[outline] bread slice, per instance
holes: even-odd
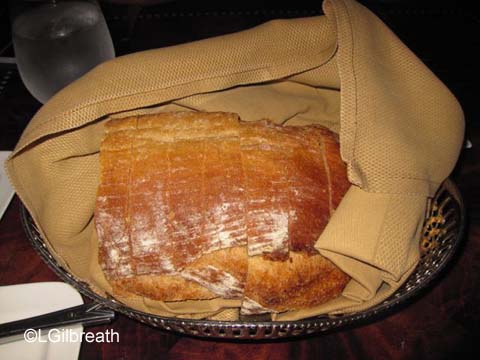
[[[349,186],[345,167],[340,157],[337,136],[326,129],[318,126],[296,127],[281,127],[268,121],[242,122],[235,113],[176,112],[115,119],[107,122],[105,135],[100,148],[100,183],[97,195],[95,221],[99,242],[99,260],[104,273],[116,292],[130,292],[156,300],[173,301],[217,298],[244,299],[242,311],[246,313],[293,310],[320,304],[338,296],[349,279],[346,275],[314,249],[314,243],[325,227],[332,213]]]

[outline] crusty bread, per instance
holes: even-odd
[[[349,186],[345,166],[340,157],[337,135],[320,126],[282,127],[266,121],[243,122],[233,113],[176,112],[109,120],[106,125],[106,132],[100,148],[100,164],[101,174],[96,203],[95,221],[99,242],[99,258],[101,267],[115,292],[129,292],[157,300],[172,301],[216,298],[243,299],[242,313],[251,314],[299,309],[321,304],[339,295],[350,278],[315,250],[314,245]]]

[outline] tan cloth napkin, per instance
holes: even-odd
[[[297,125],[312,123],[322,124],[340,133],[341,152],[353,184],[318,241],[316,247],[352,277],[341,298],[316,308],[278,314],[275,319],[291,320],[323,313],[334,313],[360,310],[380,302],[397,289],[414,269],[419,257],[418,244],[427,200],[450,173],[457,159],[462,143],[464,127],[462,111],[452,94],[376,16],[353,0],[331,0],[324,3],[325,16],[288,20],[275,20],[246,31],[183,45],[133,54],[115,59],[99,66],[63,90],[42,107],[29,124],[6,165],[12,184],[40,228],[54,255],[77,277],[88,283],[101,295],[112,291],[100,269],[97,259],[97,241],[92,220],[99,174],[98,151],[106,118],[154,111],[191,110],[236,112],[245,120],[268,118],[278,123]],[[220,299],[171,303],[153,301],[136,296],[117,294],[118,300],[139,310],[169,316],[235,318],[238,301]]]

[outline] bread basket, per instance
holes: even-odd
[[[63,268],[50,253],[44,241],[25,207],[21,205],[21,219],[28,238],[35,250],[59,277],[76,288],[84,295],[96,302],[146,324],[160,329],[203,338],[246,340],[276,339],[302,336],[330,331],[374,321],[401,308],[433,283],[451,261],[461,242],[465,221],[465,210],[459,190],[451,180],[447,179],[440,188],[430,203],[425,218],[423,235],[419,245],[421,254],[420,260],[414,271],[403,285],[391,296],[379,304],[367,310],[359,312],[332,316],[321,316],[295,321],[263,321],[252,317],[244,318],[239,321],[194,320],[163,317],[150,314],[130,308],[112,298],[106,298],[97,294],[85,283],[75,277]]]

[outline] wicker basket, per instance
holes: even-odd
[[[49,252],[39,232],[25,207],[21,206],[21,217],[24,228],[33,247],[61,279],[70,284],[94,301],[146,324],[162,329],[199,337],[246,340],[274,339],[301,336],[329,331],[372,321],[398,308],[431,284],[431,283],[447,265],[458,248],[462,237],[465,220],[465,212],[461,196],[456,186],[448,179],[440,188],[428,209],[425,221],[423,235],[420,242],[421,256],[418,266],[404,284],[391,296],[381,303],[365,311],[349,314],[332,316],[322,316],[296,321],[256,321],[252,319],[238,321],[192,320],[163,317],[142,312],[128,307],[111,298],[102,297],[90,289],[89,285],[73,276],[60,265]]]

